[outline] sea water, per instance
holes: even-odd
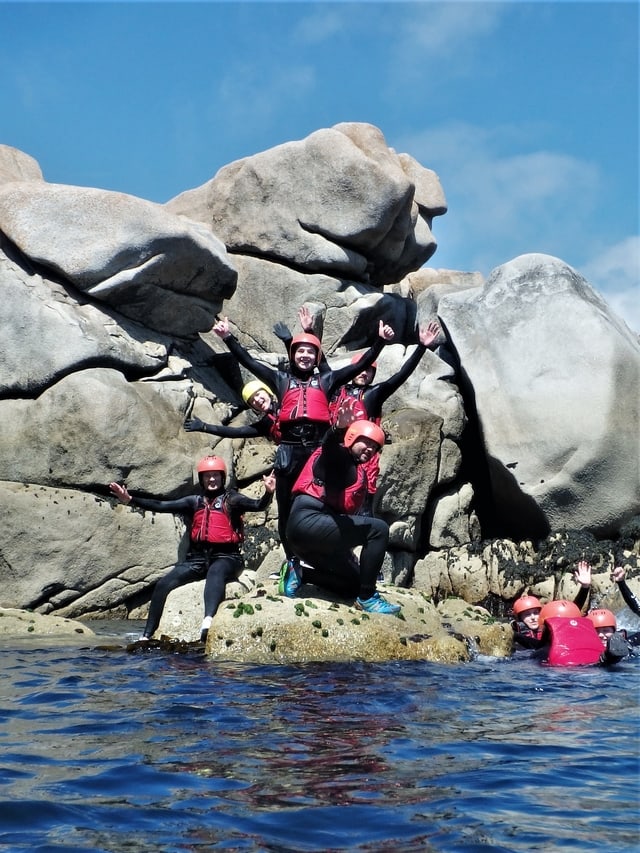
[[[530,660],[478,659],[470,663],[450,666],[413,662],[252,666],[208,661],[201,653],[126,652],[125,627],[115,623],[101,626],[101,635],[73,646],[3,638],[0,669],[2,767],[0,797],[0,849],[11,851],[96,851],[136,853],[186,851],[581,851],[619,853],[639,850],[639,657],[610,668],[550,669]]]

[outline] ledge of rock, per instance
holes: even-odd
[[[206,653],[212,659],[256,664],[271,663],[288,664],[323,661],[354,661],[425,660],[442,663],[467,662],[478,653],[500,657],[510,656],[512,649],[512,632],[509,625],[495,621],[486,610],[457,599],[448,599],[436,607],[422,592],[388,586],[382,592],[390,601],[403,605],[399,616],[362,613],[351,604],[335,599],[312,585],[303,585],[294,599],[277,595],[277,580],[267,580],[236,599],[223,602],[214,618],[207,640]],[[202,612],[202,582],[178,589],[169,596],[158,634],[169,635],[190,642],[198,638]]]
[[[56,616],[50,616],[19,609],[7,608],[0,608],[0,636],[8,636],[24,638],[33,638],[47,635],[47,639],[60,638],[76,639],[80,636],[94,637],[95,633],[81,622]]]

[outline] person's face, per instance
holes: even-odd
[[[539,627],[539,616],[541,608],[532,608],[522,612],[518,618],[531,630],[537,631]]]
[[[265,389],[260,389],[255,392],[249,400],[249,406],[255,411],[261,413],[265,413],[269,411],[272,402],[271,397]]]
[[[293,358],[295,366],[303,372],[311,370],[315,367],[317,359],[317,352],[315,347],[309,344],[301,343],[295,349]]]
[[[596,627],[597,633],[600,639],[603,646],[606,647],[608,639],[614,632],[615,630],[613,626]]]
[[[373,380],[375,373],[373,368],[369,367],[364,369],[353,378],[353,384],[359,387],[365,387],[371,384]]]
[[[220,471],[208,471],[201,474],[201,480],[202,486],[205,492],[211,492],[220,490],[223,485],[223,473]]]
[[[366,437],[358,437],[354,443],[351,446],[350,450],[356,464],[362,464],[368,462],[374,455],[380,451],[380,445],[374,441]]]

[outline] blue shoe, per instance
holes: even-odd
[[[400,605],[390,603],[376,591],[373,596],[365,600],[356,597],[355,605],[356,609],[371,613],[389,614],[390,615],[397,614],[401,609]]]
[[[291,598],[295,597],[296,593],[302,582],[301,573],[299,567],[299,563],[298,558],[294,557],[283,562],[279,576],[278,593],[287,597]]]

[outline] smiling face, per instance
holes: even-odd
[[[366,437],[358,437],[349,448],[356,464],[363,464],[369,461],[376,453],[380,452],[381,448],[379,444],[371,439]]]
[[[375,375],[375,371],[373,367],[369,367],[364,369],[354,377],[352,381],[355,386],[361,387],[365,387],[371,384]]]
[[[615,629],[613,626],[599,626],[601,627],[596,627],[596,631],[604,648],[607,646],[607,642],[610,636],[614,633]]]
[[[313,345],[302,343],[297,345],[294,351],[293,358],[294,365],[302,372],[307,372],[312,370],[316,366],[317,358],[317,350]]]
[[[222,471],[205,471],[200,476],[200,480],[204,491],[208,493],[220,491],[222,489],[224,482],[224,476]]]
[[[271,407],[272,401],[271,397],[267,391],[263,389],[258,389],[248,401],[249,406],[255,411],[259,413],[267,413]]]
[[[539,615],[542,608],[531,608],[531,609],[523,611],[519,614],[518,619],[524,623],[530,630],[537,631],[539,627]]]

